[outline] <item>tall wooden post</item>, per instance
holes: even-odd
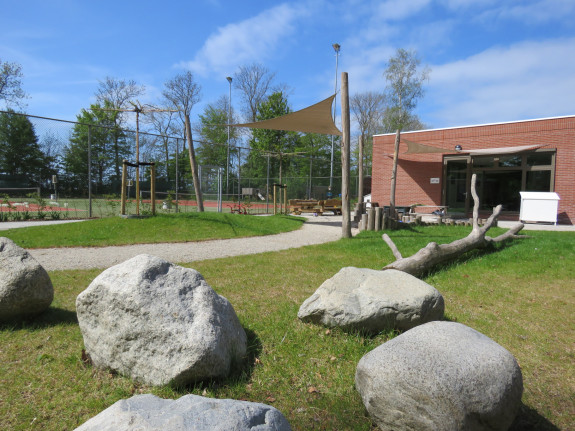
[[[188,147],[191,170],[192,174],[196,197],[197,204],[197,208],[198,212],[204,212],[203,200],[199,178],[197,170],[197,163],[195,157],[194,147],[193,145],[189,115],[185,115],[185,126],[186,134],[188,142]]]
[[[276,193],[277,189],[277,185],[275,183],[273,186],[273,205],[274,209],[273,210],[273,214],[276,215],[277,213]]]
[[[341,147],[342,175],[342,238],[351,238],[350,201],[349,193],[350,189],[349,179],[350,173],[350,112],[349,101],[348,78],[347,72],[343,72],[341,82],[341,98],[342,102],[341,106],[342,130],[343,134]]]
[[[287,189],[287,184],[285,184],[283,185],[284,195],[284,207],[285,213],[286,215],[288,214],[288,210]]]

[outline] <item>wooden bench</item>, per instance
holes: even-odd
[[[323,214],[323,207],[320,201],[315,200],[293,199],[289,199],[289,212],[298,215],[302,213],[316,213],[319,215]]]
[[[326,211],[331,211],[336,215],[341,215],[342,213],[341,200],[337,199],[328,199],[324,201],[319,201],[322,202],[323,210]]]

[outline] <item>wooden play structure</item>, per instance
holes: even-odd
[[[128,166],[136,168],[137,175],[139,173],[139,166],[151,166],[150,179],[151,210],[152,215],[155,215],[155,162],[145,162],[131,163],[124,159],[123,162],[121,194],[121,215],[126,215],[126,199],[127,177],[127,168]],[[136,215],[139,215],[140,201],[140,195],[139,182],[137,178],[136,185]]]

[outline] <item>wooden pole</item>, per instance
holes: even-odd
[[[276,184],[274,184],[273,187],[273,204],[274,208],[273,213],[275,216],[277,213],[276,192],[277,188]]]
[[[188,142],[188,147],[191,170],[192,174],[196,197],[197,204],[197,208],[198,212],[204,212],[203,200],[199,178],[197,170],[197,162],[196,162],[191,130],[189,115],[185,114],[185,126],[186,134]]]
[[[287,184],[285,184],[283,185],[284,195],[284,207],[285,213],[287,216],[288,212],[288,207],[287,202],[288,204],[287,197]]]
[[[139,210],[140,208],[140,185],[139,162],[139,112],[140,111],[136,110],[136,164],[135,168],[136,178],[136,215],[140,214]]]
[[[121,215],[125,215],[126,213],[126,179],[127,167],[126,162],[127,162],[124,158],[123,163],[122,173],[121,192]]]
[[[348,76],[347,72],[343,72],[341,83],[341,95],[342,103],[341,107],[342,127],[343,135],[341,152],[342,170],[342,235],[343,238],[351,238],[350,201],[349,191],[350,191],[349,179],[350,171],[350,110],[349,103]]]

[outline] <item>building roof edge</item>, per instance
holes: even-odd
[[[527,122],[552,120],[568,118],[575,118],[575,115],[568,115],[564,116],[549,117],[532,119],[512,121],[479,124],[475,125],[470,125],[449,127],[428,129],[419,130],[411,131],[402,131],[401,134],[408,134],[428,132],[434,131],[449,130],[462,129],[469,128],[490,126],[510,124]],[[397,134],[395,131],[391,133],[376,134],[372,136],[388,136]]]

